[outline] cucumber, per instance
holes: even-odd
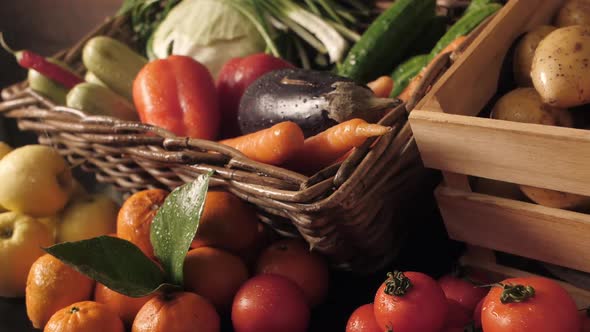
[[[406,58],[422,54],[427,54],[442,37],[446,32],[449,21],[448,17],[444,16],[433,16],[430,20],[427,26],[420,32],[420,37],[413,44],[407,54]]]
[[[132,104],[122,97],[104,86],[92,83],[85,82],[77,85],[67,94],[66,101],[68,107],[77,109],[91,115],[102,115],[115,117],[123,120],[136,121],[139,117]]]
[[[133,82],[137,74],[147,62],[147,59],[137,53],[124,44],[114,39],[104,36],[98,36],[89,40],[84,47],[82,55],[83,62],[87,69],[93,73],[99,80],[103,82],[112,90],[116,93],[132,101],[132,88]]]
[[[494,0],[472,0],[469,5],[466,9],[464,14],[466,14],[470,12],[481,8],[487,5],[494,3]]]
[[[48,98],[55,103],[59,105],[65,105],[66,101],[66,96],[68,92],[68,89],[62,85],[46,77],[34,69],[30,69],[28,72],[28,82],[31,89],[36,92]],[[63,68],[72,71],[65,63],[51,58],[47,60],[58,65]]]
[[[87,72],[84,77],[84,80],[89,83],[92,83],[104,86],[106,87],[106,84],[100,80],[97,76],[90,71],[87,71]]]
[[[430,52],[428,61],[430,61],[441,51],[458,37],[469,34],[473,30],[488,17],[502,8],[502,5],[495,3],[489,4],[465,13],[458,21],[454,24],[449,29]]]
[[[369,27],[358,42],[351,49],[338,71],[339,75],[350,78],[360,83],[366,83],[384,74],[389,73],[403,60],[405,55],[417,38],[419,38],[419,34],[430,21],[435,13],[436,0],[397,0],[391,7],[380,15]]]
[[[405,62],[400,65],[392,74],[392,78],[394,82],[394,87],[391,92],[390,97],[393,98],[397,97],[407,86],[412,78],[416,76],[428,63],[428,54],[423,54],[412,57]]]

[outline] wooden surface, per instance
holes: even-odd
[[[586,272],[590,272],[590,215],[546,207],[534,204],[452,189],[439,185],[435,194],[449,236],[453,239],[475,245],[559,265]]]
[[[496,263],[493,254],[488,250],[481,248],[475,248],[471,247],[467,252],[460,260],[463,265],[473,267],[490,273],[490,274],[506,278],[525,277],[530,277],[534,276],[538,277],[538,275],[530,272],[506,266]],[[554,280],[557,282],[572,296],[578,308],[586,308],[590,306],[590,291],[573,286],[565,282]]]
[[[585,130],[504,121],[435,112],[417,110],[412,112],[411,119],[412,128],[424,163],[427,167],[514,183],[530,185],[590,196],[590,138],[590,131]]]

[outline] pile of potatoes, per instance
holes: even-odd
[[[574,127],[574,119],[570,109],[590,107],[590,0],[568,0],[556,15],[552,25],[539,26],[528,32],[517,41],[512,59],[514,80],[518,87],[501,97],[494,106],[491,113],[492,118],[511,121],[568,127]],[[531,200],[542,205],[565,209],[590,209],[590,197],[521,185],[520,190]]]

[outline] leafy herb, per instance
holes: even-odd
[[[142,50],[147,43],[147,42],[162,20],[164,20],[167,15],[173,7],[182,0],[125,0],[117,15],[129,15],[132,28],[135,34],[135,36]]]
[[[373,6],[362,0],[215,0],[229,4],[255,27],[266,46],[266,51],[274,55],[279,56],[306,68],[324,68],[343,59],[351,44],[359,40],[360,35],[376,13],[372,10]],[[163,56],[171,43],[162,34],[154,41],[155,32],[160,24],[181,0],[126,0],[118,13],[129,15],[133,29],[142,48],[147,45],[146,54],[151,58]],[[227,29],[231,22],[219,22],[212,19],[208,21],[189,22],[180,20],[175,26],[183,25],[181,42],[173,47],[179,47],[179,54],[193,56],[181,52],[192,52],[197,54],[196,59],[202,62],[198,57],[212,52],[197,53],[199,49],[210,45],[197,40],[209,38],[200,34],[195,34],[185,28],[193,24],[199,25],[194,30],[203,30],[210,34],[217,29]],[[231,40],[220,40],[211,44],[211,48],[219,42],[221,48]],[[194,4],[205,9],[211,6],[204,1]],[[229,52],[221,50],[216,54],[220,56]],[[161,38],[166,39],[166,46],[161,45]],[[236,48],[244,47],[236,40]],[[232,15],[227,15],[224,20],[228,21]],[[177,21],[179,15],[173,15]]]

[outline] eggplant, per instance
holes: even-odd
[[[247,88],[241,99],[238,114],[238,121],[242,134],[247,134],[267,128],[284,121],[292,121],[299,125],[304,133],[305,137],[313,136],[336,124],[355,118],[360,118],[371,123],[378,122],[387,110],[396,106],[402,102],[397,99],[377,98],[367,86],[358,84],[352,80],[328,72],[289,68],[270,72],[260,77]]]

